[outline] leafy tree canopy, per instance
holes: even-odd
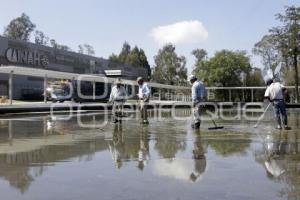
[[[44,45],[48,45],[49,40],[49,36],[48,38],[44,33],[44,32],[37,30],[35,32],[35,43],[37,44]]]
[[[205,52],[205,56],[196,57],[196,61],[195,65],[194,74],[202,80],[208,85],[213,86],[220,86],[224,87],[235,86],[239,86],[244,85],[246,76],[250,73],[251,69],[250,61],[248,56],[247,56],[245,51],[238,51],[222,50],[217,52],[216,52],[214,56],[209,59],[205,58],[206,54]],[[195,52],[197,51],[192,51]]]
[[[6,37],[19,40],[29,41],[30,37],[30,35],[34,30],[36,26],[25,13],[21,13],[23,14],[21,16],[14,19],[5,27],[4,34],[2,34]]]
[[[264,36],[259,42],[255,44],[254,53],[261,56],[265,67],[274,68],[280,61],[283,65],[285,67],[281,68],[285,75],[285,83],[291,83],[290,79],[292,74],[294,75],[294,80],[295,88],[298,88],[299,82],[298,67],[300,51],[300,7],[292,6],[286,8],[284,14],[278,13],[275,18],[281,22],[280,26],[273,27],[269,30],[269,34]],[[296,89],[296,101],[299,101],[298,89]]]
[[[148,77],[152,76],[151,75],[151,69],[149,64],[145,53],[143,49],[139,48],[136,46],[132,49],[129,43],[125,42],[124,43],[120,52],[119,55],[114,54],[114,53],[109,57],[109,61],[112,63],[118,63],[127,64],[131,65],[135,67],[139,67],[146,68],[148,72]]]
[[[78,45],[78,53],[84,54],[92,56],[96,54],[95,53],[94,47],[88,44],[84,44],[82,45]]]
[[[156,56],[154,56],[155,64],[152,76],[152,80],[156,82],[164,84],[177,85],[185,85],[187,81],[187,77],[186,58],[183,56],[178,56],[176,52],[175,51],[175,46],[171,44],[167,44],[159,50]]]

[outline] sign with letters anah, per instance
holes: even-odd
[[[35,51],[24,50],[12,48],[8,48],[6,51],[5,56],[8,61],[12,63],[16,63],[29,65],[45,67],[49,65],[49,60],[47,56],[38,52],[39,51],[33,50]]]

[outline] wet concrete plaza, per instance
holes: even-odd
[[[151,117],[149,126],[142,125],[135,118],[129,119],[120,125],[116,125],[110,122],[100,127],[88,126],[95,122],[100,125],[104,120],[103,113],[83,113],[68,119],[63,114],[54,116],[44,115],[29,116],[21,115],[11,118],[4,118],[0,120],[0,192],[2,200],[52,200],[59,199],[70,200],[99,199],[103,200],[110,199],[159,199],[163,200],[192,199],[208,199],[212,200],[225,199],[231,200],[262,199],[300,199],[300,134],[299,129],[300,123],[298,111],[290,110],[290,124],[293,130],[287,131],[281,131],[275,130],[270,113],[257,129],[253,128],[255,121],[236,120],[222,121],[217,122],[225,127],[221,130],[209,131],[208,127],[212,126],[211,121],[205,121],[200,131],[195,131],[190,128],[189,112],[185,110],[178,110],[186,118],[180,119],[170,117],[170,113],[166,110],[160,118]]]

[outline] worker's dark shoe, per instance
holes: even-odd
[[[200,122],[196,122],[198,123],[192,124],[192,128],[195,129],[200,129]]]
[[[285,126],[284,129],[287,130],[291,130],[291,127],[287,126]]]
[[[282,130],[281,129],[283,128],[279,125],[277,125],[276,129]]]
[[[118,121],[119,120],[115,119],[114,118],[113,123],[118,123]]]

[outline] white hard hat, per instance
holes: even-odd
[[[142,77],[138,77],[137,80],[137,82],[142,81],[144,79]]]
[[[122,81],[119,77],[115,82],[115,84],[122,84]]]
[[[193,80],[197,79],[195,75],[190,75],[188,80],[190,81]]]

